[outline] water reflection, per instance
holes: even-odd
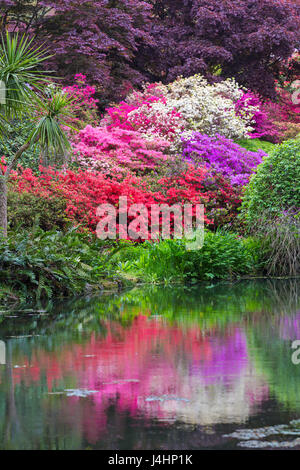
[[[6,365],[0,366],[0,448],[137,448],[198,448],[236,446],[235,439],[223,436],[248,425],[281,424],[298,417],[300,402],[297,393],[300,383],[300,368],[291,363],[291,340],[300,339],[300,314],[299,283],[287,281],[278,282],[262,281],[188,289],[172,288],[137,289],[121,295],[98,299],[85,299],[48,306],[45,312],[13,312],[13,318],[3,317],[0,326],[0,338],[6,343]]]

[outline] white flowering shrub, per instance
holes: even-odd
[[[170,144],[169,153],[180,153],[182,142],[182,136],[186,137],[195,131],[212,137],[217,134],[230,139],[238,139],[247,138],[253,130],[254,117],[259,108],[251,105],[252,101],[245,98],[245,90],[241,89],[232,78],[215,84],[210,84],[200,74],[187,78],[180,78],[168,85],[156,84],[145,86],[143,92],[134,91],[125,101],[114,107],[108,109],[102,124],[111,127],[120,127],[124,129],[137,131],[149,141],[158,138],[168,141]]]
[[[242,97],[244,92],[233,79],[228,79],[219,83],[214,84],[210,84],[200,75],[196,75],[188,78],[179,78],[174,82],[166,86],[161,85],[160,89],[166,98],[166,107],[167,111],[175,108],[186,122],[185,128],[186,132],[195,131],[212,136],[218,134],[231,139],[236,139],[247,138],[249,134],[254,130],[251,124],[257,108],[253,107],[249,108],[239,115],[236,112],[236,104]],[[155,109],[156,102],[153,106]]]

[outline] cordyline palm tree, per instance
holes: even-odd
[[[15,167],[23,153],[32,145],[38,145],[44,155],[65,157],[70,146],[68,139],[63,129],[70,126],[68,122],[70,105],[73,100],[61,91],[49,84],[49,79],[46,72],[41,71],[39,67],[49,57],[44,50],[32,46],[33,41],[24,36],[20,37],[7,33],[0,44],[0,82],[5,89],[5,100],[0,100],[0,138],[5,139],[5,123],[15,118],[28,119],[32,122],[32,131],[25,142],[0,171],[0,226],[1,236],[7,236],[7,186],[11,172]]]

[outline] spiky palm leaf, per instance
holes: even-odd
[[[64,128],[70,128],[75,130],[70,124],[70,120],[72,116],[71,106],[74,101],[74,98],[69,96],[61,90],[54,88],[49,88],[48,93],[45,99],[41,98],[37,96],[35,102],[37,115],[41,116],[37,121],[31,134],[29,140],[38,144],[42,150],[43,153],[53,158],[59,156],[64,158],[66,154],[70,149],[70,144]]]
[[[0,79],[4,84],[6,88],[6,97],[5,104],[0,105],[1,114],[10,118],[22,115],[24,111],[28,112],[28,107],[32,102],[36,90],[42,90],[49,78],[47,78],[47,73],[39,68],[41,64],[50,57],[42,46],[38,47],[33,47],[33,40],[25,36],[13,35],[7,32],[0,42]]]

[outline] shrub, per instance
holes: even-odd
[[[89,125],[81,131],[75,139],[74,152],[75,158],[81,167],[91,170],[100,170],[105,173],[116,172],[121,173],[125,173],[129,170],[133,170],[143,173],[154,169],[168,159],[167,152],[170,144],[166,141],[158,140],[146,140],[139,132],[135,131],[116,128],[109,129],[105,127],[100,127],[94,128]]]
[[[128,177],[124,179],[107,177],[104,173],[85,171],[81,170],[77,172],[71,170],[57,171],[50,168],[44,168],[40,167],[41,175],[35,175],[28,169],[23,171],[21,168],[12,174],[11,181],[13,190],[17,193],[30,193],[36,196],[53,199],[65,200],[66,206],[65,216],[75,225],[82,224],[84,228],[95,231],[99,219],[96,215],[96,211],[98,206],[103,203],[109,203],[118,208],[119,196],[126,196],[131,203],[143,203],[148,207],[155,202],[153,194],[145,188],[143,183],[139,178]]]
[[[110,177],[102,173],[81,170],[76,172],[71,170],[57,171],[50,168],[40,168],[40,175],[34,175],[32,171],[19,169],[11,175],[11,188],[16,194],[30,193],[36,197],[50,199],[58,199],[66,204],[65,217],[74,224],[81,224],[90,231],[95,231],[99,219],[96,215],[97,207],[103,203],[109,203],[115,206],[118,214],[119,196],[127,196],[129,205],[142,203],[149,209],[152,204],[157,203],[161,204],[166,203],[171,205],[175,203],[205,204],[207,221],[215,227],[223,223],[231,223],[235,218],[241,202],[241,195],[238,188],[234,188],[220,175],[208,175],[205,169],[190,166],[187,170],[179,174],[158,179],[148,175],[147,179],[130,175],[124,178],[116,177]],[[61,220],[60,215],[56,215],[57,220]],[[128,223],[133,219],[129,218]]]
[[[65,234],[55,231],[45,232],[40,229],[36,229],[32,232],[23,232],[12,234],[8,239],[0,238],[0,284],[4,283],[17,293],[26,298],[30,296],[37,298],[80,294],[84,292],[88,286],[100,287],[101,278],[108,275],[108,267],[107,258],[103,251],[103,242],[94,239],[90,236],[72,231]]]
[[[262,163],[258,166],[256,174],[252,178],[246,190],[243,205],[243,212],[250,224],[260,219],[263,213],[267,212],[271,218],[277,215],[283,210],[288,210],[292,208],[300,209],[300,139],[293,139],[285,142],[279,146],[277,146],[270,156],[265,157]]]
[[[244,197],[242,214],[248,225],[248,229],[259,238],[264,255],[267,273],[271,274],[295,276],[299,274],[300,242],[300,139],[285,142],[276,148],[259,166],[256,174],[251,180]]]
[[[4,139],[0,139],[0,159],[2,156],[9,159],[15,154],[26,141],[32,131],[32,122],[24,116],[22,120],[18,119],[14,119],[9,123],[4,124],[4,127],[3,133],[5,137]],[[28,167],[38,171],[39,162],[40,161],[38,148],[32,147],[29,150],[25,151],[20,159],[20,163],[23,167],[27,168]],[[3,122],[1,122],[1,127],[3,124]]]
[[[69,222],[66,215],[67,202],[59,196],[50,198],[26,192],[21,193],[12,191],[9,191],[8,196],[8,208],[9,226],[11,230],[22,229],[30,229],[37,223],[44,231],[55,229],[65,231]]]
[[[249,120],[253,128],[253,132],[248,137],[255,138],[259,138],[264,136],[266,129],[265,129],[268,119],[267,114],[263,107],[263,103],[261,102],[259,97],[251,92],[247,91],[242,94],[240,99],[236,102],[235,106],[236,114]]]
[[[190,164],[188,169],[176,175],[164,177],[157,181],[155,196],[156,200],[160,203],[165,203],[171,205],[178,203],[199,204],[204,204],[205,208],[206,222],[213,228],[227,224],[232,224],[236,217],[238,209],[241,203],[241,192],[239,188],[231,186],[230,183],[219,174],[209,173],[205,168],[201,167],[196,168]]]
[[[248,151],[232,141],[219,135],[212,137],[195,132],[189,138],[183,138],[183,157],[188,161],[202,165],[204,165],[208,168],[213,168],[224,177],[229,179],[232,185],[242,186],[248,183],[250,177],[256,169],[257,165],[262,162],[262,158],[267,155],[263,151],[253,152]]]
[[[299,104],[294,104],[292,95],[296,90],[291,87],[290,90],[278,87],[277,90],[277,102],[268,101],[264,104],[263,109],[267,117],[267,119],[262,126],[264,134],[264,139],[274,143],[280,143],[286,140],[297,137],[300,133],[300,117],[299,113],[300,109]]]
[[[82,74],[76,74],[74,78],[74,84],[67,87],[63,88],[64,92],[73,97],[72,107],[72,111],[73,115],[72,117],[73,125],[77,128],[84,128],[88,124],[93,125],[97,125],[98,118],[97,115],[97,106],[98,100],[95,98],[96,88],[88,85],[86,76]]]

